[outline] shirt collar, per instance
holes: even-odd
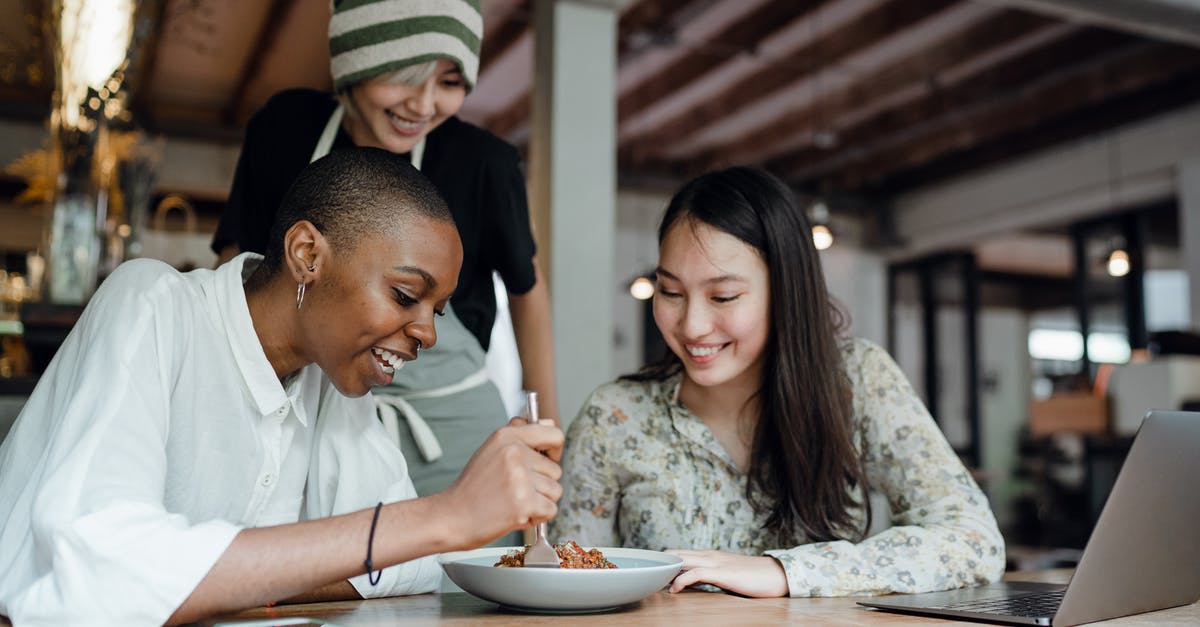
[[[283,388],[297,419],[302,425],[307,426],[308,422],[307,412],[305,408],[309,405],[313,395],[311,391],[320,389],[324,373],[314,364],[310,364],[300,370],[294,378]]]
[[[260,413],[264,416],[271,414],[287,406],[297,395],[305,377],[297,376],[285,390],[266,356],[253,325],[245,295],[244,282],[264,258],[254,253],[243,253],[216,269],[216,283],[215,292],[219,317],[224,327],[235,361],[250,394]],[[306,417],[297,412],[297,417],[303,422]]]
[[[734,474],[740,474],[728,453],[715,437],[707,425],[693,412],[679,401],[679,396],[683,375],[682,370],[660,382],[659,392],[661,400],[666,406],[672,426],[681,436],[706,450],[729,467]]]
[[[682,369],[664,380],[663,381],[661,390],[665,392],[668,403],[672,405],[680,405],[679,396],[683,374]]]

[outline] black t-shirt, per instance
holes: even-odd
[[[446,201],[457,224],[465,252],[458,285],[452,299],[456,314],[486,350],[497,311],[491,276],[493,270],[499,273],[509,291],[521,295],[533,287],[536,279],[533,263],[535,248],[530,227],[524,180],[516,150],[508,143],[482,129],[451,116],[427,136],[421,172],[431,180]],[[264,252],[275,213],[290,185],[309,162],[320,135],[337,104],[331,94],[299,88],[278,93],[249,121],[229,198],[212,243],[215,252],[235,242],[242,251]],[[340,129],[331,150],[354,145],[345,131]]]

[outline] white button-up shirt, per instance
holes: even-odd
[[[255,335],[242,283],[260,257],[246,253],[218,269],[180,273],[159,261],[135,260],[122,265],[104,282],[39,382],[0,450],[0,611],[17,625],[162,624],[196,587],[241,528],[281,524],[344,513],[415,496],[403,456],[382,431],[370,395],[351,399],[340,394],[315,364],[302,369],[286,386],[281,384]],[[379,586],[370,587],[365,575],[349,580],[364,597],[432,591],[441,573],[431,556],[384,570]],[[367,537],[360,540],[365,559]]]

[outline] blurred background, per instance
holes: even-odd
[[[657,220],[674,188],[703,170],[735,164],[759,165],[787,181],[810,210],[830,289],[853,317],[851,332],[887,345],[990,497],[1008,539],[1013,566],[1069,565],[1085,541],[1141,417],[1150,408],[1195,408],[1200,396],[1200,93],[1200,3],[1182,0],[482,0],[485,29],[479,81],[461,115],[517,145],[526,159],[531,210],[553,299],[562,416],[569,420],[591,387],[655,358],[664,349],[648,312],[652,288],[639,279],[655,268]],[[207,244],[225,203],[246,121],[274,92],[293,86],[331,89],[327,40],[329,0],[5,0],[0,15],[0,436],[7,428],[98,281],[123,259],[148,255],[187,269],[216,262]]]

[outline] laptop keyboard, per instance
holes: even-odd
[[[1058,590],[1031,594],[1018,597],[1011,597],[962,602],[941,606],[937,609],[1026,617],[1052,617],[1060,606],[1065,590]]]

